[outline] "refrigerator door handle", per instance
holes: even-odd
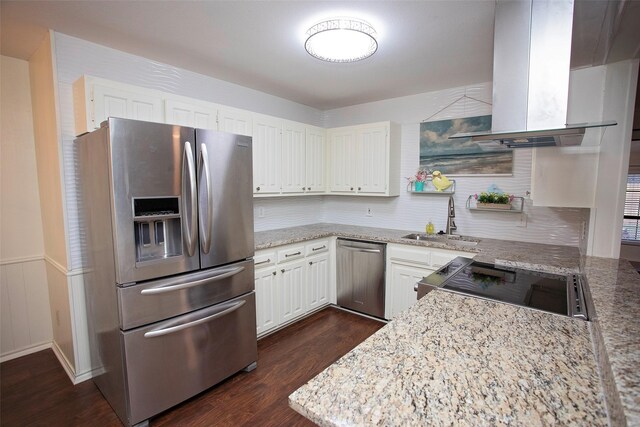
[[[200,177],[200,189],[204,185],[206,185],[206,202],[201,204],[206,206],[206,221],[203,225],[203,220],[200,216],[200,227],[202,234],[201,247],[202,253],[209,254],[211,243],[213,207],[212,205],[213,199],[211,181],[211,177],[209,167],[209,159],[206,144],[202,143],[200,153],[200,173],[204,172],[204,178]]]
[[[140,293],[143,295],[152,295],[170,292],[197,286],[214,281],[221,280],[240,273],[245,270],[245,266],[241,267],[237,267],[227,270],[223,270],[221,274],[194,281],[171,285],[162,285],[141,290]]]
[[[190,141],[185,141],[183,156],[182,175],[182,210],[185,233],[188,255],[193,256],[195,251],[196,237],[196,230],[195,226],[197,219],[196,181],[193,160],[193,153]],[[190,192],[188,202],[185,196],[187,192],[187,178]],[[186,214],[190,204],[191,211],[188,220]]]
[[[165,335],[177,332],[222,317],[235,311],[242,307],[246,302],[244,299],[231,304],[227,304],[221,307],[217,306],[213,306],[212,309],[215,309],[215,313],[190,322],[168,327],[162,327],[159,329],[155,329],[144,334],[144,338],[151,338]],[[171,324],[175,322],[173,321],[168,323]],[[209,312],[213,310],[206,310]],[[218,310],[222,309],[222,311]]]

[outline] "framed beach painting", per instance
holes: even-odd
[[[470,138],[460,139],[448,139],[451,135],[461,132],[471,132],[486,131],[491,129],[491,115],[480,116],[457,119],[451,119],[420,123],[420,167],[433,171],[437,170],[446,175],[513,175],[513,154],[512,149],[473,142]]]

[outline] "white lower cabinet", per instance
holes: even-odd
[[[436,270],[423,268],[401,263],[392,262],[390,265],[390,273],[391,283],[387,286],[387,290],[392,294],[389,318],[392,318],[401,312],[407,309],[417,302],[417,295],[414,289],[415,284]]]
[[[286,323],[302,315],[306,312],[306,296],[305,269],[305,260],[299,260],[282,264],[282,266],[278,266],[281,275],[280,280],[280,285],[281,291],[280,300],[281,304],[280,309],[281,319],[282,323]]]
[[[331,278],[331,244],[329,239],[321,239],[313,241],[270,249],[256,252],[254,259],[255,265],[255,282],[257,321],[257,333],[259,337],[275,329],[291,322],[310,312],[329,304],[331,285],[335,283]]]
[[[397,244],[387,244],[387,265],[385,303],[385,318],[391,319],[407,309],[417,302],[417,293],[413,290],[416,283],[452,260],[459,256],[472,258],[477,254],[473,253]]]
[[[256,269],[255,274],[255,287],[256,299],[257,321],[257,333],[259,335],[276,327],[279,323],[279,288],[277,285],[277,279],[276,266]]]
[[[325,305],[329,304],[330,298],[330,268],[329,253],[312,256],[307,258],[307,268],[306,266],[307,276],[306,280],[307,286],[307,306],[309,311],[314,310]]]

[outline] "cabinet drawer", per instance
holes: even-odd
[[[431,265],[431,251],[427,249],[404,246],[392,245],[394,246],[388,247],[388,251],[390,259],[428,267]]]
[[[305,255],[308,256],[320,253],[327,252],[329,249],[329,240],[319,240],[306,245],[305,250]]]
[[[274,265],[277,260],[277,255],[275,251],[271,251],[269,252],[260,252],[255,254],[254,259],[254,264],[255,268],[261,268]]]
[[[299,259],[305,257],[304,253],[305,249],[304,244],[299,246],[293,246],[278,251],[277,262],[280,263],[293,260]]]

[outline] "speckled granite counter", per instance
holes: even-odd
[[[551,272],[579,272],[580,265],[579,250],[574,247],[517,242],[482,238],[477,245],[472,247],[460,245],[455,240],[448,240],[444,237],[438,237],[438,241],[419,241],[403,239],[402,236],[415,232],[415,230],[399,230],[336,224],[321,223],[309,225],[265,231],[255,233],[255,244],[256,250],[325,237],[332,236],[411,245],[477,253],[476,259],[483,262],[503,264],[508,264]],[[535,254],[535,264],[532,259],[532,254]]]
[[[640,277],[628,262],[590,257],[580,258],[577,248],[487,239],[482,238],[476,247],[458,246],[455,241],[417,242],[400,238],[414,231],[385,229],[333,224],[316,224],[256,233],[256,250],[328,236],[334,236],[473,252],[480,261],[558,273],[585,272],[590,292],[590,323],[443,292],[433,292],[291,396],[290,405],[320,425],[515,424],[525,425],[556,424],[601,425],[607,422],[601,393],[604,389],[610,425],[640,425],[640,322]],[[599,381],[593,348],[601,372]],[[436,340],[437,346],[428,347],[430,340]]]
[[[292,407],[313,421],[324,426],[365,425],[549,425],[553,424],[606,425],[607,419],[593,354],[575,349],[591,348],[587,323],[538,312],[445,292],[432,292],[408,311],[399,316],[348,354],[291,395],[289,400]]]

